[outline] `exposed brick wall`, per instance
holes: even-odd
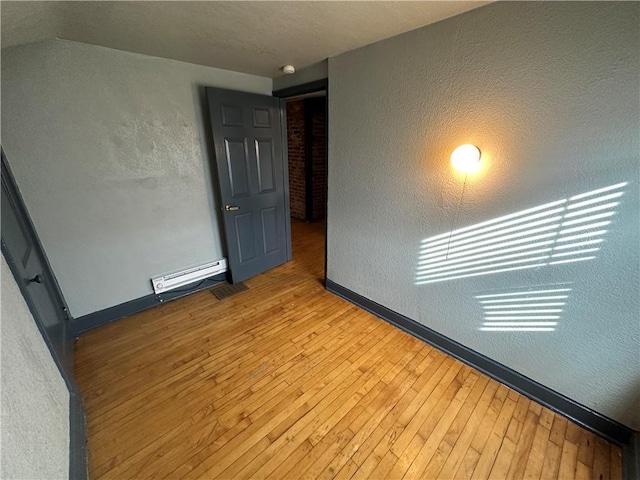
[[[292,217],[305,220],[305,132],[304,101],[300,100],[287,103],[287,131],[288,153],[289,184],[290,204],[290,213]]]
[[[292,217],[304,220],[317,220],[325,217],[326,201],[326,184],[327,180],[326,163],[326,141],[327,137],[326,126],[326,97],[287,102],[287,129],[290,201],[290,213]],[[311,219],[306,217],[306,200],[307,196],[305,178],[306,171],[305,164],[307,132],[306,128],[305,111],[310,117],[311,139],[312,186],[311,193],[313,200]]]

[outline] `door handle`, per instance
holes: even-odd
[[[36,283],[41,284],[43,283],[43,279],[42,275],[38,274],[32,278],[28,280],[31,283]]]
[[[240,209],[240,207],[231,205],[225,205],[225,210],[228,211],[236,211]]]

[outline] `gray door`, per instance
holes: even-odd
[[[232,282],[238,282],[258,274],[290,260],[291,247],[287,175],[282,136],[284,115],[280,99],[273,97],[207,87],[207,92],[222,206],[222,212],[228,259]]]
[[[40,243],[10,171],[3,152],[2,151],[1,190],[1,241],[2,251],[9,265],[23,295],[62,375],[70,388],[74,388],[73,353],[73,339],[70,328],[67,307]]]

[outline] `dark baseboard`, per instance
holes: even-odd
[[[565,417],[613,443],[623,446],[632,441],[633,430],[582,405],[509,368],[417,322],[391,310],[326,278],[326,289],[433,346],[454,357]]]
[[[69,420],[69,434],[70,438],[69,447],[69,478],[72,480],[87,480],[88,476],[88,468],[87,445],[85,417],[82,399],[79,393],[70,391]]]
[[[175,290],[160,294],[151,294],[102,310],[71,320],[72,333],[75,338],[86,332],[120,319],[172,300],[209,288],[226,281],[227,273],[222,273],[203,280],[205,281],[197,281]]]

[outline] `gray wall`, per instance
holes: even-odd
[[[264,94],[271,94],[271,79],[156,58],[63,40],[52,40],[2,50],[2,145],[73,316],[78,317],[152,293],[150,277],[224,257],[219,224],[216,195],[212,187],[208,138],[203,118],[204,86],[215,86]]]
[[[640,130],[639,3],[522,3],[504,1],[329,59],[329,148],[328,279],[415,320],[591,408],[636,429],[640,428],[639,227],[638,223]],[[630,182],[594,260],[417,285],[415,279],[420,243],[422,239],[620,182]],[[478,294],[569,282],[571,291],[557,328],[551,332],[480,331],[482,317]],[[482,171],[468,178],[458,216],[463,178],[452,171],[448,158],[456,145],[474,142],[483,152]]]
[[[57,479],[68,478],[69,466],[69,392],[24,300],[3,255],[1,265],[1,342],[1,402],[2,408],[1,431],[2,456],[0,477],[4,479]]]

